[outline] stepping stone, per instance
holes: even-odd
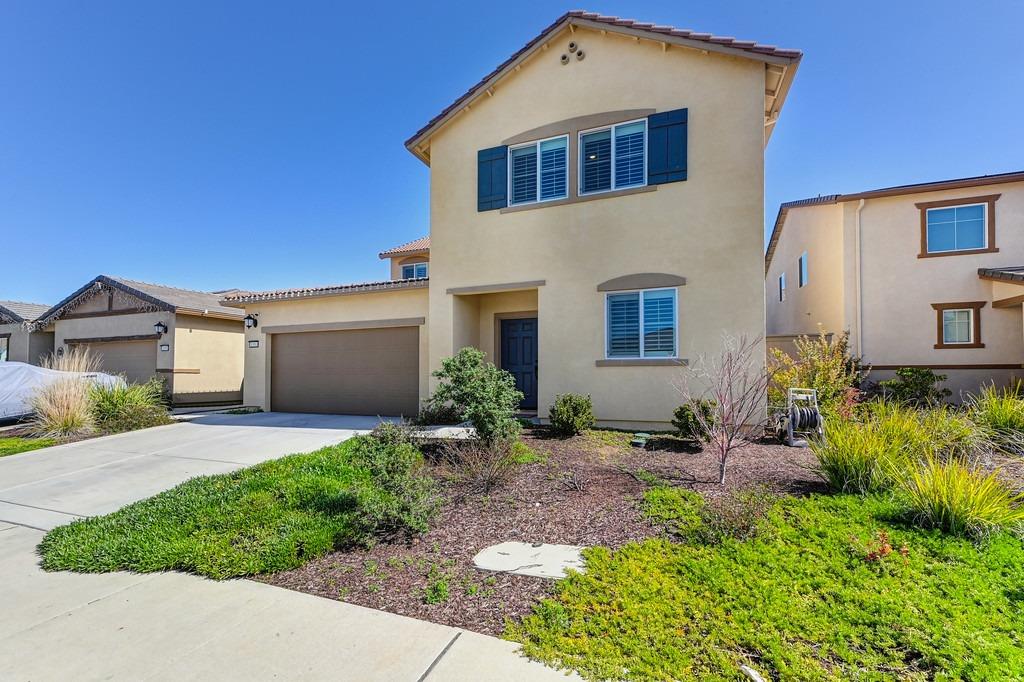
[[[583,547],[557,544],[510,542],[506,542],[485,548],[474,557],[474,565],[481,570],[510,573],[527,576],[557,579],[565,577],[565,571],[570,568],[580,572],[584,572],[584,562],[581,555]]]

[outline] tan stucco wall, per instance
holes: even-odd
[[[783,238],[779,242],[766,277],[766,329],[768,335],[791,334],[817,334],[820,329],[837,333],[845,330],[843,280],[844,266],[842,205],[836,204],[791,208],[786,217]],[[808,283],[803,287],[799,286],[799,259],[806,250],[808,257]],[[786,301],[779,301],[779,276],[786,274]]]
[[[0,335],[5,334],[10,334],[8,341],[8,360],[19,362],[30,362],[30,351],[29,347],[30,341],[30,334],[20,322],[14,324],[0,324]],[[38,360],[36,362],[32,364],[38,364]]]
[[[594,361],[604,358],[604,295],[595,289],[600,282],[623,275],[653,271],[685,276],[689,283],[679,288],[680,356],[689,359],[720,352],[722,332],[762,337],[764,329],[763,220],[764,64],[672,47],[579,29],[573,37],[586,52],[586,59],[561,66],[559,57],[570,37],[567,31],[523,64],[520,72],[498,83],[493,97],[482,99],[433,136],[431,143],[431,250],[430,327],[431,369],[475,335],[479,342],[486,323],[445,290],[449,288],[546,279],[538,291],[539,356],[539,413],[545,414],[555,394],[573,391],[591,394],[600,420],[625,423],[667,422],[680,398],[671,385],[681,370],[673,367],[596,367]],[[477,151],[539,126],[584,115],[630,109],[671,110],[689,108],[688,181],[658,186],[657,191],[515,212],[476,212]]]
[[[204,395],[215,401],[231,398],[241,399],[244,364],[244,326],[242,320],[230,320],[177,314],[175,318],[175,341],[173,349],[175,373],[170,376],[174,394],[179,401],[186,399],[190,402],[204,402]],[[197,370],[198,374],[182,373],[182,370]]]
[[[174,313],[163,311],[155,312],[91,317],[72,319],[58,319],[54,324],[54,349],[62,347],[67,351],[66,339],[95,338],[147,335],[154,334],[154,324],[159,321],[168,326],[168,332],[162,336],[157,343],[170,345],[171,351],[157,351],[156,369],[172,369],[174,365],[175,324]],[[104,306],[106,300],[103,296]]]
[[[265,329],[272,326],[317,324],[339,322],[361,322],[373,320],[427,317],[427,290],[423,288],[411,289],[253,304],[246,305],[246,313],[258,313],[258,327],[245,331],[246,347],[244,352],[245,378],[243,396],[244,404],[268,410],[270,391],[270,362],[273,334],[266,334]],[[425,326],[421,326],[419,335],[420,393],[421,400],[427,396],[428,338]],[[259,348],[248,348],[249,340],[259,340]]]

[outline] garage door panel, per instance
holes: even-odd
[[[142,341],[123,341],[85,344],[90,353],[99,359],[101,371],[112,374],[122,375],[131,383],[144,383],[155,376],[157,355],[156,341],[150,340]]]
[[[396,328],[274,334],[271,344],[271,409],[276,411],[373,415],[415,415],[418,411],[419,369],[419,327],[400,327]]]

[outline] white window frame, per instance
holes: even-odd
[[[925,211],[925,231],[926,253],[932,254],[979,251],[989,249],[988,220],[988,212],[989,208],[988,203],[982,202],[970,202],[972,203],[959,204],[927,208]],[[940,210],[972,207],[980,205],[983,209],[982,223],[983,241],[983,246],[966,249],[957,248],[955,244],[955,232],[954,235],[954,247],[951,249],[932,249],[930,243],[929,218],[930,212]]]
[[[611,360],[663,359],[667,360],[678,359],[679,335],[679,314],[678,289],[673,287],[662,287],[658,288],[620,290],[605,292],[604,303],[604,359]],[[671,291],[673,298],[674,324],[674,346],[671,356],[659,355],[646,356],[644,345],[644,292]],[[639,356],[609,356],[608,300],[611,296],[628,294],[639,293]]]
[[[941,344],[947,346],[951,346],[970,345],[975,343],[974,334],[974,328],[975,324],[974,315],[978,312],[973,308],[949,308],[938,311],[942,317],[942,333]],[[953,313],[957,312],[968,312],[968,341],[948,341],[945,336],[945,330],[944,317],[946,313]]]
[[[778,279],[778,298],[780,303],[786,301],[786,273],[782,272]]]
[[[416,263],[402,264],[402,280],[419,279],[427,278],[429,275],[429,268],[427,262],[420,262]],[[423,266],[425,274],[421,277],[416,275],[416,270],[418,266]],[[413,273],[413,277],[405,277],[405,268],[412,268]]]
[[[798,279],[799,289],[804,287],[808,284],[809,278],[808,252],[804,251],[798,260]]]
[[[563,134],[511,146],[508,150],[507,167],[507,185],[508,207],[514,207],[560,200],[568,198],[569,191],[569,158],[570,154],[568,134]],[[541,168],[540,147],[542,143],[558,139],[565,139],[565,172],[566,180],[564,195],[541,199]],[[536,184],[535,199],[513,203],[513,151],[534,146],[536,165]]]
[[[577,190],[578,196],[590,196],[620,190],[641,188],[647,186],[648,182],[647,172],[649,147],[649,130],[647,118],[641,118],[579,131],[577,138],[578,171],[577,178]],[[644,129],[643,183],[621,188],[617,187],[616,169],[615,128],[635,123],[643,123]],[[611,144],[610,173],[611,181],[609,189],[584,192],[583,187],[584,178],[583,169],[584,156],[582,144],[582,136],[604,131],[609,129],[611,137]]]

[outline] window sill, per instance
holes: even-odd
[[[578,203],[656,191],[659,185],[646,185],[644,186],[591,194],[573,196],[562,199],[552,200],[512,206],[500,209],[499,213],[503,214]]]
[[[972,349],[985,348],[985,344],[983,343],[950,344],[942,343],[936,343],[934,346],[935,349]]]
[[[999,248],[995,247],[990,248],[952,251],[936,252],[926,252],[918,254],[918,258],[930,258],[965,255],[995,253],[999,252]]]
[[[688,366],[688,360],[676,358],[631,358],[629,359],[604,359],[595,361],[596,367],[605,367],[624,366],[628,367],[635,366]]]

